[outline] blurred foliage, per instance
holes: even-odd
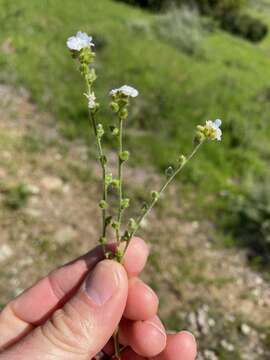
[[[257,181],[243,187],[241,191],[238,187],[238,191],[229,195],[225,215],[222,220],[224,227],[231,232],[234,238],[236,245],[244,246],[250,250],[251,259],[259,262],[263,261],[264,264],[269,264],[270,256],[270,194],[269,179],[265,178],[260,181]]]
[[[268,26],[261,20],[243,12],[247,7],[248,3],[247,0],[195,0],[191,1],[185,0],[119,0],[134,5],[136,5],[158,11],[166,9],[174,5],[179,7],[185,5],[192,8],[196,7],[203,14],[212,17],[217,20],[221,27],[225,30],[253,42],[261,41],[268,33]],[[174,32],[176,33],[179,28],[175,27]],[[177,21],[181,22],[181,18]],[[174,18],[174,25],[176,22]],[[175,18],[177,15],[176,11]]]
[[[171,44],[177,48],[188,54],[198,56],[203,56],[203,35],[204,29],[202,19],[199,15],[197,11],[186,8],[188,7],[180,9],[172,9],[163,15],[160,15],[155,22],[154,27],[158,35],[166,42]]]
[[[262,21],[251,16],[247,14],[243,14],[227,13],[221,19],[221,25],[223,29],[247,39],[253,42],[258,42],[262,40],[268,32],[268,27]]]
[[[5,194],[4,205],[13,210],[17,210],[25,206],[30,195],[31,195],[31,191],[29,190],[28,186],[22,183],[21,183],[17,185],[6,189]]]

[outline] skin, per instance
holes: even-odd
[[[86,360],[93,359],[101,350],[105,354],[112,356],[114,352],[113,342],[111,336],[120,321],[119,339],[124,348],[121,353],[121,360],[140,360],[144,359],[161,360],[194,360],[196,356],[196,343],[194,338],[190,333],[183,331],[176,334],[167,334],[157,314],[158,306],[158,298],[151,288],[138,278],[146,263],[148,255],[148,249],[144,241],[139,238],[133,238],[131,242],[122,265],[110,260],[103,260],[103,254],[101,248],[97,247],[87,254],[60,268],[55,270],[21,295],[6,305],[0,314],[0,360],[26,360],[30,359],[57,360]],[[99,272],[104,281],[102,286],[110,286],[110,276],[117,273],[117,288],[109,298],[101,304],[96,304],[86,291],[86,285]],[[110,250],[115,249],[112,243]]]

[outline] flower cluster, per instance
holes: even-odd
[[[214,140],[221,141],[222,134],[222,130],[220,128],[223,122],[219,119],[217,119],[213,122],[212,120],[207,120],[204,126],[198,124],[197,129],[196,138],[197,142],[201,142],[205,140]]]

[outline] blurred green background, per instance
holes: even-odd
[[[180,1],[173,5],[168,1],[152,1],[70,0],[0,0],[0,18],[1,22],[0,43],[0,84],[25,89],[30,93],[30,102],[37,106],[38,111],[49,113],[53,120],[49,127],[57,127],[64,141],[75,144],[79,141],[89,144],[93,142],[89,129],[83,83],[65,45],[66,39],[80,30],[92,35],[96,45],[97,95],[102,106],[100,116],[107,128],[111,125],[108,94],[109,90],[127,83],[139,89],[140,95],[132,104],[130,118],[127,123],[126,146],[131,152],[130,168],[149,168],[161,177],[168,165],[174,165],[179,154],[191,151],[195,126],[207,120],[219,118],[223,120],[223,139],[221,143],[212,142],[204,146],[198,157],[190,163],[179,181],[180,187],[176,189],[177,198],[187,205],[181,213],[181,219],[212,224],[204,230],[214,238],[214,247],[231,251],[244,248],[248,271],[257,271],[267,284],[269,280],[270,236],[270,140],[270,36],[266,33],[270,22],[270,0],[230,1],[202,1],[196,2]],[[0,181],[5,212],[2,220],[24,207],[30,195],[21,183],[23,179],[16,175],[17,183],[11,184],[3,177]],[[241,351],[236,349],[231,352],[226,345],[221,346],[204,338],[205,349],[214,352],[218,359],[242,359]],[[22,147],[30,147],[30,152],[46,153],[48,145],[25,134]],[[96,181],[77,165],[73,169],[82,181]],[[140,188],[132,192],[139,201],[147,196]],[[250,359],[267,359],[270,353],[255,355],[250,350]],[[227,332],[236,334],[236,344],[240,342],[237,331],[242,327],[237,323],[233,331],[229,327]],[[2,153],[8,145],[3,131],[0,135]],[[265,334],[264,351],[269,351],[270,335]],[[106,145],[109,151],[114,145],[109,136]],[[173,327],[172,314],[164,316]],[[210,357],[202,351],[201,359],[216,359]],[[169,215],[161,208],[162,218]],[[158,262],[153,254],[152,267]],[[47,239],[42,246],[46,251]],[[221,327],[217,333],[226,331]],[[0,165],[4,166],[3,157]]]

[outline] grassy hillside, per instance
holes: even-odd
[[[52,112],[61,123],[65,134],[70,137],[83,136],[88,137],[89,132],[85,102],[82,96],[83,84],[65,46],[66,38],[80,29],[94,35],[97,45],[98,94],[103,105],[102,117],[108,125],[108,99],[105,95],[111,88],[127,83],[137,87],[141,93],[132,110],[132,119],[128,122],[129,134],[127,141],[133,157],[146,164],[151,161],[160,169],[173,162],[179,152],[186,152],[190,150],[195,125],[207,119],[221,118],[224,122],[224,141],[220,144],[212,143],[204,147],[199,160],[195,160],[183,177],[184,182],[191,181],[199,200],[202,194],[206,194],[207,201],[216,205],[220,193],[241,189],[248,180],[253,182],[255,178],[264,177],[269,166],[270,148],[269,138],[270,130],[269,118],[270,114],[270,78],[269,37],[261,45],[255,45],[217,30],[205,31],[202,40],[203,54],[191,56],[159,37],[153,28],[157,16],[110,0],[89,1],[81,0],[73,1],[45,0],[41,1],[25,0],[15,3],[8,0],[0,0],[0,7],[2,30],[0,34],[1,51],[0,60],[1,67],[0,82],[21,84],[31,91],[33,100],[43,109]],[[250,9],[270,23],[270,8],[266,6]]]

